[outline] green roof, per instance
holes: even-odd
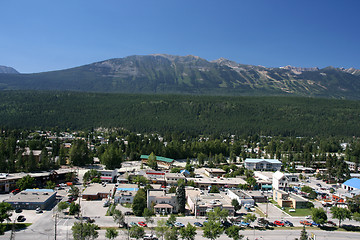
[[[170,163],[171,163],[175,160],[173,159],[164,157],[158,156],[156,156],[156,160],[159,161]],[[140,158],[143,159],[148,159],[149,157],[149,155],[141,155]]]

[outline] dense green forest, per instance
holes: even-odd
[[[97,93],[57,92],[20,91],[1,91],[0,96],[0,126],[6,128],[29,129],[48,129],[52,128],[65,129],[81,129],[88,130],[98,127],[114,127],[123,128],[136,132],[157,132],[161,134],[176,132],[195,135],[208,134],[233,134],[246,136],[255,134],[269,136],[360,136],[360,130],[359,120],[360,114],[360,102],[344,100],[291,97],[236,97],[214,96],[166,95],[101,94]]]

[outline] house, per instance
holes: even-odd
[[[250,159],[245,159],[244,166],[245,168],[249,170],[264,171],[277,171],[281,169],[282,164],[279,160],[275,159],[254,159],[248,158]]]
[[[273,189],[280,190],[288,191],[290,189],[291,185],[292,184],[296,183],[300,180],[298,180],[298,175],[294,174],[285,174],[279,171],[278,171],[273,174],[272,185]]]
[[[227,172],[221,169],[205,168],[204,170],[204,174],[211,178],[217,177],[221,177]]]
[[[159,189],[148,189],[147,192],[147,208],[150,209],[153,207],[156,214],[166,214],[177,213],[177,200],[175,194],[176,193],[167,194],[165,190]]]
[[[298,195],[297,195],[280,190],[274,189],[273,192],[273,199],[277,202],[280,207],[288,207],[296,209],[304,208],[308,208],[307,207],[308,200]]]
[[[90,185],[86,187],[82,194],[82,198],[86,200],[97,200],[105,198],[110,198],[115,192],[115,184],[105,184],[93,183],[95,184],[90,184]]]
[[[56,193],[54,190],[50,189],[27,189],[17,194],[12,196],[8,199],[3,202],[5,202],[9,203],[16,209],[27,209],[34,210],[38,208],[38,207],[44,210],[48,208],[53,205],[56,200]]]
[[[342,188],[349,191],[358,190],[360,190],[360,179],[358,178],[352,178],[346,181],[342,184]]]

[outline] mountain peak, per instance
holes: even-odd
[[[0,64],[0,73],[11,74],[19,74],[19,72],[13,68],[12,67],[2,66]]]

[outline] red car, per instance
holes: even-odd
[[[280,221],[274,221],[274,224],[277,226],[284,226],[284,223]]]
[[[141,221],[142,222],[138,222],[138,225],[143,227],[147,227],[147,224]]]
[[[308,221],[304,220],[299,222],[301,223],[300,224],[308,226],[312,226],[312,223]]]

